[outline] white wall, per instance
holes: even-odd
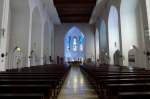
[[[69,30],[70,29],[74,26],[75,26],[80,29],[83,34],[84,34],[86,41],[86,46],[85,50],[86,48],[85,53],[86,53],[85,57],[88,58],[92,58],[94,61],[95,57],[95,53],[94,42],[95,42],[94,37],[94,31],[95,33],[94,26],[92,25],[82,23],[84,24],[75,24],[71,23],[73,24],[65,24],[59,25],[55,25],[55,59],[56,61],[56,57],[59,56],[64,57],[64,38],[66,34]]]
[[[99,59],[99,54],[100,50],[98,49],[100,48],[99,45],[100,45],[99,42],[100,44],[99,37],[100,37],[99,34],[100,34],[98,28],[96,28],[95,39],[96,47],[95,45],[96,49],[96,60]]]
[[[28,0],[30,1],[30,5],[31,13],[32,14],[35,7],[38,7],[41,18],[42,19],[37,21],[41,21],[41,31],[40,35],[41,33],[40,37],[41,35],[40,41],[41,39],[41,45],[40,43],[41,47],[41,52],[40,50],[41,54],[40,59],[40,64],[38,63],[40,65],[42,65],[44,61],[44,48],[45,50],[44,45],[44,26],[47,21],[49,25],[48,29],[49,27],[49,34],[50,32],[49,36],[50,35],[49,39],[51,42],[51,35],[53,32],[53,24],[51,20],[48,15],[48,12],[45,12],[48,10],[44,9],[47,7],[43,7],[42,0]],[[31,40],[32,30],[32,28],[30,28],[29,37],[29,46],[28,44],[29,48],[28,46],[29,50],[28,55],[29,57],[31,53],[30,53],[32,48],[31,47],[32,38]],[[52,50],[51,43],[50,45],[49,43],[49,49],[50,47],[49,52],[53,51]],[[28,66],[30,66],[30,60],[28,60]],[[29,24],[32,25],[32,22]],[[32,21],[32,20],[33,19],[29,20]],[[30,27],[32,27],[31,25]],[[31,17],[32,19],[32,16]]]
[[[50,43],[51,34],[50,36],[49,26],[47,22],[46,22],[44,26],[44,59],[45,57],[44,62],[46,64],[50,63],[49,62],[49,56],[52,54],[48,53],[51,51],[50,46],[49,48],[51,41]]]
[[[120,13],[121,17],[121,24],[122,40],[122,46],[124,59],[123,63],[128,66],[128,52],[130,49],[132,45],[138,46],[137,47],[139,50],[138,55],[140,55],[136,57],[138,57],[138,63],[137,61],[136,66],[141,67],[143,62],[144,56],[142,54],[144,50],[144,46],[143,48],[144,43],[143,36],[142,36],[144,32],[142,29],[142,24],[143,24],[141,20],[142,20],[140,12],[141,11],[139,7],[139,3],[140,5],[139,0],[122,0],[121,5]]]
[[[50,36],[48,40],[51,42],[51,34],[53,33],[54,29],[53,24],[50,18],[49,17],[46,9],[44,9],[43,4],[44,1],[41,0],[0,0],[0,26],[2,22],[2,26],[1,27],[5,29],[5,34],[1,40],[1,44],[2,52],[3,54],[4,52],[5,56],[3,59],[1,57],[0,59],[0,63],[1,65],[0,70],[4,70],[7,68],[15,68],[17,67],[13,67],[11,63],[14,60],[10,57],[12,57],[12,50],[17,46],[21,48],[24,54],[24,55],[28,61],[25,61],[25,63],[23,66],[23,67],[28,66],[30,66],[30,60],[28,57],[30,56],[32,47],[30,46],[34,44],[33,43],[31,44],[31,40],[34,34],[35,38],[34,40],[37,41],[38,45],[37,43],[39,49],[38,50],[39,57],[41,58],[38,64],[42,64],[43,63],[44,49],[44,25],[46,21],[50,24],[48,27],[48,32]],[[36,15],[35,14],[32,18],[33,11],[36,6],[39,10],[39,15],[36,16],[40,16],[41,20],[35,19]],[[34,23],[35,21],[35,24],[39,22],[40,25],[37,26],[40,28],[36,29],[32,34],[33,27],[34,29],[36,26],[32,26],[32,22]],[[52,49],[51,44],[47,44],[49,48],[49,52],[51,55]],[[2,6],[2,2],[4,1],[4,7]],[[3,20],[2,17],[2,13],[3,13]],[[8,57],[9,56],[9,60],[8,62]],[[4,11],[2,12],[2,8]],[[8,56],[6,56],[7,54],[8,54]]]
[[[104,20],[103,19],[100,23],[99,28],[100,34],[100,38],[99,36],[100,40],[100,51],[102,49],[107,50],[108,45],[107,41],[108,43],[107,36],[107,29],[106,24]]]
[[[118,11],[117,10],[113,5],[110,9],[109,17],[108,22],[108,31],[109,45],[109,52],[110,60],[110,64],[114,64],[114,54],[116,50],[120,50],[120,44],[119,31],[118,16]]]
[[[21,48],[21,50],[23,54],[22,60],[23,60],[22,66],[26,67],[27,65],[27,61],[28,49],[28,45],[29,29],[29,24],[30,14],[30,10],[28,5],[28,1],[22,0],[13,0],[13,3],[11,0],[10,5],[11,10],[10,14],[11,13],[10,21],[11,19],[10,28],[10,37],[9,44],[10,42],[9,51],[9,66],[13,67],[11,68],[17,68],[13,66],[14,56],[13,58],[14,54],[14,50],[16,47],[16,46],[20,48]]]
[[[0,0],[0,29],[2,28],[1,25],[2,27],[2,23],[3,13],[3,0]],[[1,30],[0,32],[0,55],[1,53],[1,36],[2,38]]]
[[[0,0],[0,26],[1,28],[2,21],[3,9],[3,0]]]
[[[49,56],[52,56],[52,59],[54,59],[54,48],[55,50],[54,46],[55,48],[54,43],[54,38],[55,40],[54,33],[54,26],[51,21],[50,23],[49,21],[49,36],[50,34],[49,41],[49,50],[50,48],[49,52]]]
[[[36,55],[35,64],[33,65],[40,65],[41,63],[40,64],[41,56],[41,48],[42,50],[41,43],[42,45],[41,40],[42,26],[42,22],[39,10],[37,9],[39,8],[35,8],[33,12],[32,19],[33,17],[32,22],[32,27],[31,42],[31,50],[34,50]]]
[[[146,0],[147,13],[148,18],[149,30],[150,28],[150,0]]]

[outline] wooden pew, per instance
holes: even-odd
[[[120,92],[119,95],[119,99],[150,99],[150,92]]]
[[[64,68],[63,69],[63,65],[60,65],[61,67],[56,68],[54,64],[54,69],[53,67],[45,66],[41,67],[39,66],[30,68],[26,68],[19,70],[20,71],[13,69],[15,70],[10,70],[5,72],[1,72],[0,75],[0,89],[4,89],[1,91],[0,90],[0,94],[2,94],[8,96],[5,94],[17,94],[17,92],[19,96],[21,94],[32,93],[37,93],[42,94],[44,95],[44,99],[55,98],[57,97],[58,93],[59,92],[65,78],[69,70],[69,66],[68,68]]]
[[[107,65],[107,66],[98,67],[86,66],[81,67],[81,70],[86,73],[87,76],[94,86],[98,94],[100,94],[104,97],[101,98],[104,98],[111,99],[114,95],[116,99],[120,95],[117,93],[124,92],[129,92],[127,91],[133,92],[140,91],[144,93],[144,91],[149,92],[150,92],[150,84],[149,86],[150,78],[150,71],[147,71],[143,69],[137,68],[133,68],[132,70],[126,67],[111,66]],[[107,96],[111,96],[112,97],[107,97]]]
[[[4,94],[0,94],[0,99],[44,99],[43,94],[36,93],[32,93],[31,95],[31,93],[27,93],[23,94],[22,92],[22,94],[18,94],[17,92],[17,94],[13,93],[14,94],[10,93],[6,93]]]
[[[109,97],[118,95],[119,92],[147,92],[145,91],[150,92],[150,83],[135,83],[137,84],[133,83],[129,83],[131,84],[108,84],[107,87],[107,93],[106,93]]]

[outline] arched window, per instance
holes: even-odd
[[[114,54],[116,50],[120,49],[120,42],[119,31],[118,16],[118,11],[116,7],[115,6],[111,6],[108,20],[108,35],[109,41],[108,39],[109,43],[109,50],[110,60],[110,64],[114,64],[113,54]]]
[[[64,43],[64,49],[65,47],[64,51],[66,52],[64,52],[65,60],[66,62],[71,61],[77,61],[84,60],[84,39],[85,39],[83,34],[78,28],[74,27],[70,29],[66,35],[64,41],[65,45]]]

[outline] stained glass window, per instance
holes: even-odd
[[[78,49],[78,47],[77,44],[78,46],[77,41],[77,37],[73,37],[73,51],[77,51]]]
[[[64,48],[65,53],[64,51],[65,60],[66,62],[71,61],[76,61],[83,60],[84,58],[84,40],[85,38],[83,34],[78,28],[74,27],[70,29],[67,33],[64,39],[64,46],[65,50]]]

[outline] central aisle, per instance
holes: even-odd
[[[72,67],[66,80],[58,97],[58,99],[98,99],[98,97],[94,90],[89,84],[89,83],[82,73],[81,72],[79,67]]]

